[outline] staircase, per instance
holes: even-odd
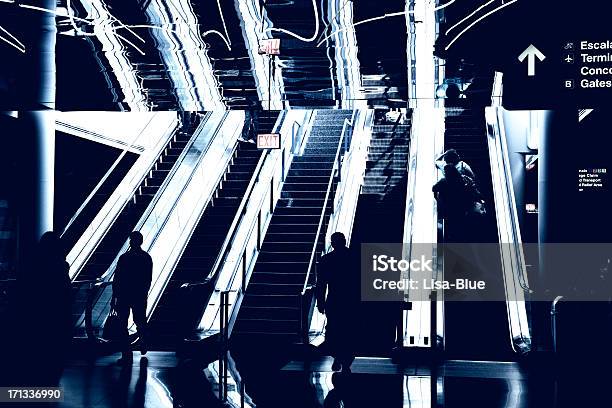
[[[218,187],[213,199],[202,215],[176,268],[150,320],[150,347],[157,349],[171,348],[184,338],[188,331],[195,328],[205,308],[214,285],[214,280],[191,293],[181,290],[181,285],[204,282],[214,265],[231,225],[256,169],[262,153],[254,144],[240,142],[237,147],[223,180]],[[278,117],[279,111],[264,111],[259,114],[259,132],[264,133],[271,133]]]
[[[409,155],[410,123],[397,123],[392,124],[384,123],[373,125],[372,137],[367,160],[364,182],[357,206],[351,238],[351,246],[355,247],[365,243],[402,243],[406,200],[407,166]],[[361,330],[357,340],[357,348],[360,355],[387,356],[395,344],[395,331],[400,312],[397,304],[379,303],[362,303],[359,318],[368,330]]]
[[[300,325],[300,296],[307,272],[312,249],[315,241],[320,216],[323,210],[325,197],[343,127],[344,120],[351,118],[352,112],[340,110],[317,111],[311,132],[307,140],[303,155],[294,157],[271,221],[266,234],[243,300],[233,332],[235,337],[251,339],[255,336],[267,338],[271,336],[282,342],[291,342],[299,339]],[[321,239],[320,245],[317,250],[321,250],[324,244]]]
[[[170,172],[181,153],[187,145],[199,123],[198,119],[188,126],[180,128],[176,133],[153,166],[147,177],[143,181],[130,201],[121,212],[94,252],[78,274],[75,280],[82,281],[95,280],[104,274],[108,269],[148,206]],[[80,317],[85,309],[87,298],[87,291],[77,286],[76,290],[73,314],[75,321]]]

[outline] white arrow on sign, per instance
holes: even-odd
[[[527,57],[528,63],[528,76],[535,76],[535,62],[536,56],[541,62],[547,57],[541,52],[532,44],[518,57],[519,62],[523,62]]]

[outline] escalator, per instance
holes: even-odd
[[[237,147],[228,169],[211,202],[202,215],[160,300],[157,305],[149,322],[150,348],[163,349],[177,345],[192,330],[196,328],[214,285],[214,280],[205,282],[213,267],[239,207],[257,167],[262,153],[254,144],[241,142]],[[264,111],[258,115],[259,133],[272,133],[279,114],[278,111]],[[193,293],[186,292],[182,286],[186,284],[192,285],[201,282],[206,286],[204,291],[196,289]]]
[[[80,318],[87,304],[87,291],[84,286],[78,283],[93,281],[100,277],[108,270],[116,256],[126,241],[129,234],[134,228],[168,175],[198,126],[200,120],[195,120],[184,126],[177,131],[136,191],[133,197],[120,213],[99,244],[87,261],[75,277],[75,300],[73,310],[73,316],[76,321]]]
[[[514,358],[511,340],[506,302],[501,301],[445,301],[445,310],[445,349],[449,358],[491,360],[505,360]],[[470,225],[469,242],[488,244],[499,242],[489,154],[484,110],[477,109],[447,108],[446,115],[445,149],[455,148],[463,160],[470,165],[476,176],[476,181],[486,203],[487,214],[479,221],[478,225]],[[504,293],[504,283],[500,259],[497,251],[490,264],[489,275],[480,277],[486,281],[486,290],[490,293]],[[482,251],[489,246],[473,245],[473,251]]]
[[[97,183],[96,179],[89,183],[91,179],[83,181],[83,169],[75,169],[71,171],[74,179],[60,180],[64,186],[62,193],[61,185],[57,185],[55,194],[62,197],[70,192],[75,196],[74,205],[84,204],[81,210],[70,219],[71,214],[65,212],[68,211],[75,212],[71,205],[67,205],[65,210],[58,209],[54,215],[55,219],[55,225],[61,225],[64,230],[61,236],[65,248],[73,248],[77,242],[82,236],[122,181],[136,161],[138,155],[127,152],[122,152],[110,168],[105,180],[100,180],[100,186],[86,203],[83,196],[74,193],[74,184],[85,185],[90,189]],[[83,159],[84,164],[92,162],[91,154],[101,154],[96,150],[89,154],[87,148],[91,148],[91,142],[76,138],[71,135],[64,135],[64,142],[82,143],[70,148],[64,148],[65,151],[78,151]],[[67,153],[58,153],[56,160],[65,166],[64,162],[69,162],[72,167],[77,160],[70,157],[61,157]],[[98,158],[92,160],[95,163]]]
[[[401,221],[405,214],[406,199],[407,165],[409,153],[410,125],[398,122],[390,124],[378,124],[373,126],[371,142],[368,153],[364,181],[357,205],[351,238],[351,246],[354,247],[369,243],[401,243],[403,238],[403,225]],[[369,330],[362,330],[356,341],[358,355],[388,355],[395,345],[397,324],[402,316],[397,304],[385,302],[363,302],[359,313],[363,326]]]
[[[334,169],[334,164],[342,135],[344,121],[351,118],[353,112],[342,110],[317,111],[302,155],[294,157],[265,237],[237,317],[232,336],[240,343],[250,344],[254,340],[271,341],[287,344],[300,340],[300,308],[301,296],[322,213],[329,217],[328,204],[325,199]],[[323,240],[319,240],[317,251],[322,250]],[[324,237],[325,231],[322,227],[319,234]],[[330,190],[329,200],[334,200]]]

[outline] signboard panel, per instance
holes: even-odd
[[[257,149],[280,149],[280,133],[273,133],[269,134],[257,134]]]

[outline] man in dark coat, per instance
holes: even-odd
[[[148,293],[151,285],[153,264],[151,256],[141,248],[143,237],[140,232],[135,231],[130,234],[130,249],[119,258],[113,282],[113,304],[116,309],[120,321],[125,330],[122,336],[122,362],[128,362],[132,360],[132,353],[130,349],[128,330],[127,326],[130,309],[139,334],[141,347],[141,354],[146,354],[146,333],[147,325],[146,310]]]
[[[354,342],[351,338],[355,331],[356,317],[359,313],[360,296],[359,259],[346,245],[346,237],[341,233],[337,232],[331,235],[331,243],[333,250],[321,258],[317,271],[317,285],[316,289],[317,307],[320,312],[326,314],[327,319],[325,341],[330,350],[330,354],[334,357],[334,363],[332,368],[336,371],[342,370],[348,373],[355,357],[354,352]]]

